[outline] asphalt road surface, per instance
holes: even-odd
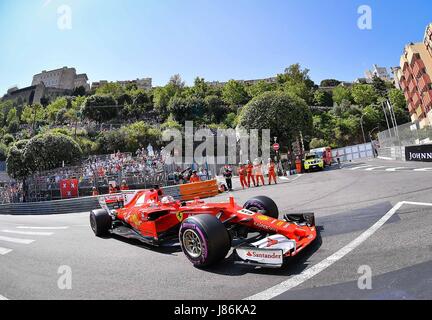
[[[286,183],[233,192],[239,204],[256,195],[270,195],[278,204],[281,212],[315,211],[321,235],[316,242],[298,256],[288,261],[282,269],[263,269],[236,265],[230,256],[221,264],[208,270],[195,269],[178,248],[153,249],[134,241],[128,241],[117,238],[97,239],[89,227],[88,213],[42,216],[0,216],[0,299],[270,299],[432,299],[432,167],[425,164],[373,160],[347,164],[341,169],[334,168],[321,172],[302,175]],[[63,276],[71,271],[70,283]],[[210,201],[216,201],[228,196],[223,195]]]

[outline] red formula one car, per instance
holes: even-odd
[[[277,206],[272,199],[264,196],[258,196],[249,200],[242,206],[237,205],[231,195],[228,202],[218,203],[207,203],[198,199],[187,202],[176,201],[170,196],[164,196],[159,188],[154,189],[138,191],[128,196],[120,195],[101,197],[100,202],[102,209],[94,210],[90,213],[90,225],[96,236],[102,236],[112,233],[123,237],[137,239],[145,243],[157,246],[176,242],[180,242],[181,249],[190,261],[197,267],[204,267],[212,265],[224,259],[235,242],[235,251],[238,257],[237,263],[268,267],[281,267],[285,258],[294,256],[315,240],[316,236],[314,213],[286,214],[283,220],[278,220],[279,213]]]

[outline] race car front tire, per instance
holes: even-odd
[[[254,212],[263,211],[263,214],[270,217],[277,219],[278,219],[279,215],[279,211],[276,203],[270,198],[266,196],[257,196],[250,199],[244,204],[244,208]]]
[[[179,238],[182,250],[186,256],[192,263],[196,267],[201,268],[210,266],[224,259],[231,247],[231,238],[226,228],[220,220],[214,216],[209,214],[202,214],[200,215],[192,216],[183,221],[180,227]]]
[[[103,209],[98,209],[96,210],[92,210],[90,214],[90,224],[92,229],[96,236],[100,237],[106,235],[111,228],[112,226],[112,219],[110,215]]]

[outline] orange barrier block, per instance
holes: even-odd
[[[218,187],[217,180],[216,179],[207,181],[200,182],[180,185],[180,192],[181,200],[192,200],[197,197],[201,198],[205,198],[214,196],[218,194]]]

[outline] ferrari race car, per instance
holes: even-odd
[[[170,196],[164,196],[159,187],[154,189],[137,191],[126,199],[126,195],[114,195],[99,197],[101,208],[90,212],[90,224],[95,235],[100,237],[113,234],[128,238],[137,239],[147,244],[157,246],[180,243],[181,249],[195,267],[207,267],[215,264],[224,259],[233,245],[238,258],[236,263],[267,267],[282,267],[285,258],[294,256],[315,240],[316,234],[314,213],[286,214],[283,220],[278,220],[279,213],[278,208],[273,200],[264,196],[258,196],[248,200],[242,207],[235,203],[234,199],[231,195],[228,202],[218,203],[207,203],[199,199],[187,202],[176,201]]]

